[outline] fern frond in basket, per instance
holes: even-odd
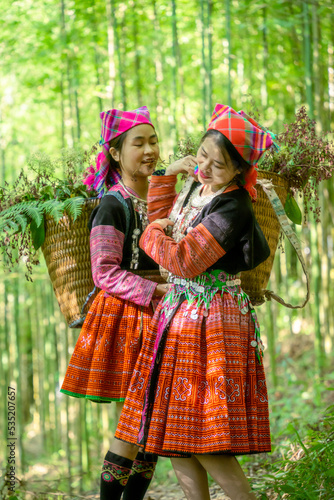
[[[0,231],[2,235],[0,243],[0,252],[5,256],[4,263],[7,270],[11,268],[21,260],[25,263],[27,270],[26,276],[28,280],[32,270],[32,265],[38,264],[37,251],[44,242],[45,234],[45,217],[51,217],[57,224],[66,214],[74,223],[81,214],[86,199],[96,197],[95,191],[87,191],[87,186],[83,182],[83,174],[88,165],[92,163],[97,148],[95,144],[90,151],[74,150],[63,150],[58,158],[53,159],[44,153],[36,153],[28,161],[28,166],[22,170],[10,190],[8,184],[0,188]],[[61,173],[56,177],[56,172]]]
[[[81,215],[82,210],[85,200],[85,198],[80,197],[76,197],[74,198],[70,198],[64,201],[63,203],[64,209],[66,212],[73,220],[75,222],[77,218]]]
[[[12,223],[16,223],[18,226],[17,230],[19,230],[24,233],[27,226],[33,219],[37,226],[39,226],[43,219],[43,211],[40,207],[40,202],[36,201],[32,201],[30,202],[22,202],[12,206],[5,210],[0,213],[0,231],[6,231],[10,228],[14,228]]]

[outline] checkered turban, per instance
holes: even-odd
[[[100,117],[102,121],[100,146],[102,146],[102,150],[98,155],[96,159],[96,169],[92,166],[89,167],[86,177],[83,182],[88,186],[88,189],[95,189],[98,193],[98,197],[102,197],[105,191],[117,183],[121,177],[118,171],[111,167],[109,150],[110,148],[109,142],[113,139],[117,137],[138,125],[147,124],[153,127],[147,107],[143,106],[133,111],[123,111],[115,109],[100,113]]]
[[[228,105],[216,104],[211,120],[208,127],[208,130],[214,129],[220,132],[227,137],[242,158],[250,165],[250,169],[245,174],[245,187],[249,192],[252,198],[256,199],[256,191],[254,187],[256,183],[257,174],[255,169],[260,158],[264,152],[272,146],[274,135],[270,132],[263,129],[254,119],[250,117],[243,111],[237,112]]]

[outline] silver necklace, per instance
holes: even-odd
[[[141,232],[139,228],[137,213],[138,213],[141,222],[142,230],[145,230],[149,223],[147,215],[147,201],[134,194],[130,192],[121,180],[119,180],[119,183],[123,188],[130,198],[133,206],[135,217],[135,227],[132,234],[132,255],[130,265],[130,269],[138,269],[139,263],[139,239]]]
[[[202,185],[198,186],[193,192],[184,208],[180,207],[178,213],[170,214],[174,216],[172,220],[175,222],[173,228],[172,232],[172,236],[175,241],[179,242],[182,238],[186,236],[186,232],[188,232],[192,229],[190,226],[191,223],[208,203],[209,203],[217,196],[224,192],[234,181],[231,181],[216,192],[210,195],[206,196],[200,196],[200,193],[203,187]],[[188,192],[191,186],[189,186],[187,190]]]

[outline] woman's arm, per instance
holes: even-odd
[[[145,230],[140,240],[140,246],[152,259],[170,272],[178,276],[186,278],[194,278],[209,268],[226,253],[206,227],[202,223],[193,229],[178,243],[173,239],[165,235],[164,231],[160,224],[156,223],[152,223]]]
[[[147,306],[149,305],[157,287],[157,283],[147,280],[128,271],[120,268],[123,255],[124,233],[109,225],[96,225],[91,232],[90,243],[92,274],[95,285],[99,288],[122,299],[131,301],[139,305]]]
[[[148,218],[150,222],[152,222],[157,219],[166,218],[176,197],[175,185],[177,180],[177,175],[166,175],[160,176],[156,175],[152,175],[150,182],[148,194]]]
[[[177,174],[181,173],[185,173],[190,175],[197,179],[193,172],[196,165],[196,158],[192,156],[186,156],[168,166],[164,175],[152,175],[149,188],[148,197],[148,218],[150,222],[154,222],[154,220],[167,217],[170,212],[175,200],[177,197],[175,187],[177,180]]]

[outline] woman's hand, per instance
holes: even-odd
[[[170,288],[172,286],[168,284],[158,284],[156,288],[154,294],[154,296],[160,297],[166,294]]]
[[[163,218],[165,219],[157,219],[152,223],[156,224],[156,223],[160,225],[160,227],[164,230],[169,226],[173,226],[174,224],[175,223],[167,218]]]
[[[180,173],[186,173],[190,175],[196,179],[197,181],[197,177],[194,173],[194,168],[195,168],[197,164],[197,160],[195,156],[189,155],[177,161],[176,161],[170,165],[166,168],[165,175],[176,175]]]

